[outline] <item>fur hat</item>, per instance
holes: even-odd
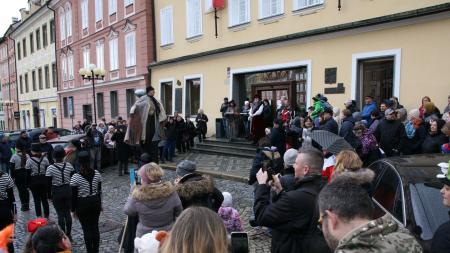
[[[222,194],[224,198],[224,199],[221,206],[224,207],[232,207],[232,195],[228,192],[222,192]]]
[[[296,157],[297,159],[298,151],[295,149],[291,148],[286,151],[283,157],[285,167],[289,167],[294,165],[295,163]]]
[[[187,160],[184,160],[177,164],[176,169],[176,174],[181,177],[186,176],[184,175],[189,174],[195,172],[196,168],[196,166],[195,162]]]

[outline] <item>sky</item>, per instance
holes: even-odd
[[[9,26],[12,22],[11,18],[14,17],[18,17],[20,21],[20,14],[19,9],[24,8],[28,8],[28,1],[26,0],[0,0],[0,37],[2,37]]]

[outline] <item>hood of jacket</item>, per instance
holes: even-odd
[[[202,194],[213,192],[214,188],[214,183],[212,179],[208,176],[203,175],[195,173],[191,173],[184,176],[176,186],[176,189],[179,196],[181,198],[189,199]]]
[[[132,197],[137,200],[142,201],[146,201],[159,199],[168,197],[169,196],[175,191],[175,187],[169,182],[165,182],[158,184],[154,184],[144,185],[135,188],[132,193]]]
[[[353,123],[351,124],[355,124],[355,120],[353,116],[350,116],[345,118],[341,121],[344,122],[348,122],[346,121]]]
[[[370,183],[374,180],[375,174],[371,169],[361,168],[361,169],[354,171],[345,171],[339,174],[333,175],[333,181],[337,178],[350,178],[352,181],[361,185]]]

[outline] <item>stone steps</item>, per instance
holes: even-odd
[[[251,159],[255,157],[256,152],[256,148],[250,142],[242,141],[235,141],[231,142],[225,139],[219,139],[208,138],[204,142],[200,143],[196,143],[196,146],[191,151],[198,153],[220,155],[224,156],[239,157],[249,158]]]

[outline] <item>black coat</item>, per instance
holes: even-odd
[[[117,131],[112,135],[111,140],[116,142],[118,160],[121,161],[127,161],[131,154],[131,149],[129,145],[128,144],[124,142],[125,135],[125,131],[122,130],[124,129],[117,129]]]
[[[176,125],[175,123],[167,123],[167,124],[164,129],[165,131],[166,140],[172,141],[176,141],[177,136],[177,132]]]
[[[383,119],[379,124],[376,129],[374,134],[378,142],[381,149],[385,152],[386,156],[390,156],[397,155],[401,148],[401,139],[403,139],[405,135],[405,127],[400,121],[396,120],[389,120]]]
[[[344,119],[343,120],[340,131],[339,132],[339,136],[343,137],[353,148],[357,149],[361,144],[359,140],[355,135],[353,132],[354,122],[354,121],[353,117],[349,117]]]
[[[53,158],[53,146],[49,143],[41,143],[41,145],[40,143],[41,149],[43,153],[47,153],[47,158],[50,164],[50,165],[54,163]]]
[[[403,155],[421,154],[422,152],[422,144],[427,136],[427,132],[424,126],[422,124],[420,127],[416,129],[415,134],[413,138],[409,139],[405,133],[404,137],[401,140],[401,151]]]
[[[442,133],[438,133],[432,135],[428,134],[422,144],[422,153],[440,153],[441,151],[441,146],[446,143],[448,143],[448,137],[447,137]]]
[[[270,139],[271,145],[276,147],[281,156],[283,156],[285,152],[286,148],[286,145],[285,134],[281,127],[281,126],[278,128],[273,128],[270,135]]]
[[[21,150],[26,152],[29,153],[31,148],[31,142],[32,144],[31,138],[27,137],[28,138],[24,138],[20,137],[17,141],[16,143],[16,147],[20,148]]]
[[[450,221],[448,221],[439,226],[439,227],[434,234],[432,241],[431,248],[431,252],[436,253],[446,253],[450,252]]]
[[[256,223],[262,226],[266,226],[272,228],[272,240],[271,253],[299,253],[330,252],[323,239],[312,241],[307,239],[309,234],[317,232],[318,210],[316,206],[316,198],[321,188],[324,183],[321,176],[307,176],[296,182],[293,190],[289,191],[282,191],[278,196],[274,198],[272,204],[269,200],[271,187],[267,185],[257,185],[255,191],[255,202],[254,206]],[[313,242],[316,249],[320,247],[320,250],[311,250],[308,246],[308,242]],[[304,249],[309,248],[309,250]]]
[[[197,123],[197,127],[201,133],[202,133],[206,134],[207,130],[207,125],[208,119],[207,115],[203,114],[198,114],[196,117],[195,122]]]
[[[339,128],[337,122],[332,118],[329,119],[324,122],[321,122],[320,125],[319,129],[322,130],[328,131],[333,133],[337,135],[338,135],[338,132]]]

